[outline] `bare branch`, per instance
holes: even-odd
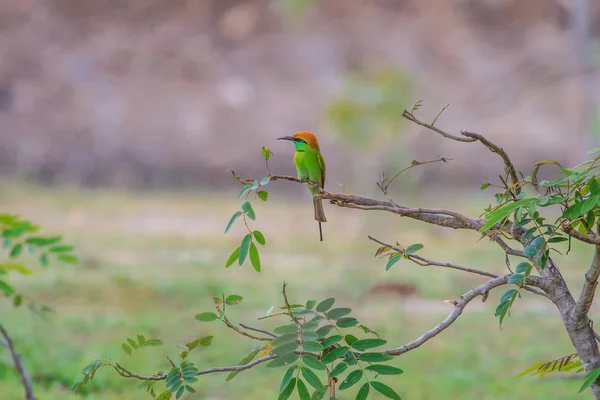
[[[511,248],[502,238],[498,237],[497,236],[494,240],[505,252],[506,254],[519,257],[527,258],[522,251]]]
[[[447,163],[455,158],[438,157],[437,159],[420,162],[420,161],[413,160],[411,164],[398,172],[393,177],[384,179],[382,178],[381,182],[378,182],[378,186],[381,188],[384,193],[387,193],[387,190],[390,185],[398,176],[414,167],[422,165],[434,163],[438,162],[442,162]]]
[[[456,302],[454,308],[445,319],[433,328],[425,333],[415,340],[398,348],[383,351],[383,353],[395,356],[400,355],[419,347],[443,331],[455,322],[457,318],[461,315],[464,309],[469,302],[479,296],[484,296],[491,290],[499,286],[504,285],[508,282],[508,275],[495,278],[467,292],[461,296],[460,300]]]
[[[582,233],[572,227],[570,223],[567,221],[560,226],[564,232],[568,235],[576,239],[589,244],[600,245],[600,235],[596,233],[592,232],[587,234]]]
[[[595,294],[600,276],[600,246],[596,245],[594,256],[590,267],[584,276],[585,280],[581,293],[576,305],[573,310],[572,317],[574,321],[579,321],[586,318],[592,304]]]
[[[15,367],[21,378],[22,384],[25,391],[25,400],[36,400],[33,390],[31,379],[19,355],[16,350],[8,333],[1,323],[0,325],[0,341],[4,346],[8,348],[12,356]]]
[[[515,194],[518,195],[521,191],[521,190],[518,184],[520,181],[517,175],[516,170],[510,158],[504,149],[493,143],[487,139],[482,135],[466,131],[462,131],[461,134],[466,137],[477,140],[480,142],[491,151],[499,155],[503,160],[506,168],[506,172],[510,177],[513,185],[515,185]]]
[[[249,326],[242,323],[239,324],[242,328],[265,334],[274,338],[275,338],[279,337],[273,333],[266,330],[255,328]]]
[[[404,110],[402,116],[410,121],[433,131],[449,139],[461,142],[473,142],[477,140],[473,138],[463,138],[449,134],[440,129],[439,129],[431,124],[426,123],[417,119],[410,111]]]

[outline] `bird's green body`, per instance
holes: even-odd
[[[323,188],[326,173],[325,166],[320,150],[312,148],[307,144],[303,142],[295,142],[296,151],[294,155],[294,162],[300,179],[307,180],[318,184],[319,187]],[[313,195],[319,193],[319,189],[312,186],[307,186]]]
[[[312,132],[302,131],[290,136],[281,137],[280,139],[291,141],[294,143],[296,151],[294,155],[294,163],[300,179],[310,181],[306,184],[313,196],[320,193],[320,189],[324,189],[326,174],[326,166],[320,150],[317,138]],[[321,199],[313,197],[315,217],[319,224],[321,242],[323,240],[322,235],[321,222],[327,222],[324,212]]]

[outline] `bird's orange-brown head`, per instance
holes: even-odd
[[[299,145],[303,144],[307,145],[313,149],[320,151],[318,140],[315,134],[311,132],[307,131],[300,131],[291,136],[286,136],[278,138],[278,140],[287,140],[292,141]]]

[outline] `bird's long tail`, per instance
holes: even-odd
[[[327,222],[326,216],[325,216],[322,203],[322,200],[317,198],[313,198],[314,209],[315,213],[315,218],[319,223],[320,242],[321,241],[323,241],[322,227],[321,224],[323,222]]]

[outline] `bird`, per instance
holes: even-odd
[[[297,170],[299,179],[302,181],[308,180],[319,187],[307,183],[308,188],[313,196],[314,214],[314,218],[319,224],[320,241],[323,241],[323,236],[321,223],[327,222],[321,199],[314,196],[320,193],[319,188],[323,189],[325,184],[326,172],[326,167],[324,159],[320,151],[319,144],[317,137],[314,133],[307,131],[301,131],[289,136],[278,137],[277,140],[287,140],[293,142],[296,150],[293,158],[295,166]]]

